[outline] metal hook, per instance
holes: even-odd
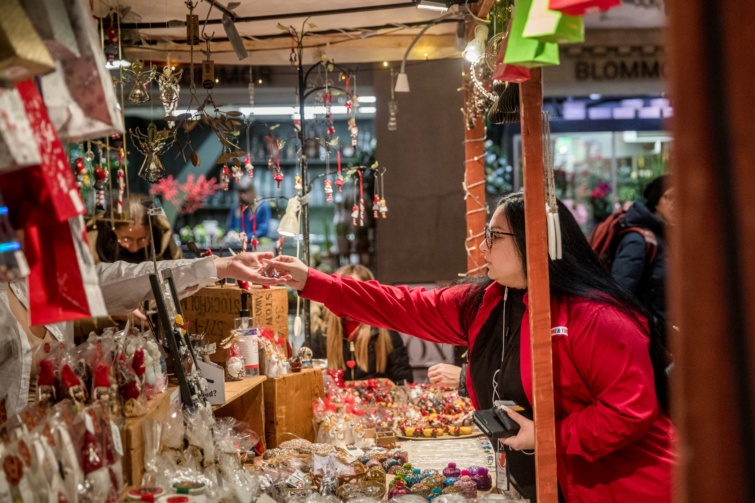
[[[201,37],[208,43],[208,53],[209,51],[209,43],[214,36],[214,30],[209,37],[205,34],[205,30],[212,10],[215,5],[215,0],[210,0],[210,7],[206,16],[205,22],[204,22],[201,33]]]

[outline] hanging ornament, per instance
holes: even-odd
[[[176,109],[179,99],[180,87],[180,83],[183,73],[183,69],[174,70],[167,64],[163,69],[162,73],[157,74],[158,85],[160,94],[159,95],[165,111],[165,116],[171,116]],[[168,125],[170,128],[174,127],[174,122],[169,120]]]
[[[355,117],[351,117],[348,121],[348,129],[350,133],[352,146],[356,148],[357,146],[358,126],[357,128]]]
[[[373,217],[377,219],[379,215],[380,203],[380,198],[377,192],[374,196],[373,200],[373,204],[372,208],[373,212]]]
[[[283,178],[284,178],[282,173],[279,169],[275,174],[274,179],[276,182],[276,188],[280,189]]]
[[[118,197],[116,209],[117,212],[120,216],[123,212],[123,198],[126,185],[125,180],[125,172],[123,168],[123,150],[119,149],[118,153],[119,159],[117,174],[117,179]]]
[[[200,23],[198,15],[192,13],[196,5],[189,0],[185,3],[189,9],[189,14],[186,15],[186,23],[187,43],[192,46],[200,44],[199,27]]]
[[[296,52],[297,42],[297,33],[294,27],[290,25],[289,31],[291,38],[291,50],[289,59],[291,66],[296,66],[298,61],[297,50]]]
[[[351,78],[348,76],[343,76],[345,83],[345,92],[347,96],[347,100],[345,104],[346,112],[347,114],[351,113],[352,107],[352,96],[350,90],[350,84]]]
[[[80,190],[84,188],[87,176],[87,169],[86,164],[83,158],[80,157],[75,159],[74,163],[75,165],[77,184]]]
[[[231,168],[233,178],[235,179],[235,183],[238,184],[240,183],[244,173],[240,166],[233,165],[232,170]]]
[[[122,68],[126,82],[132,83],[132,87],[127,98],[131,103],[140,104],[150,101],[150,97],[146,87],[155,77],[156,72],[154,66],[147,70],[144,69],[144,64],[140,61],[135,61],[130,68]]]
[[[268,136],[267,138],[270,146],[270,156],[268,162],[268,167],[274,174],[274,179],[276,182],[278,190],[281,188],[281,184],[284,178],[282,172],[280,165],[280,140],[276,139],[274,143],[272,137]]]
[[[110,65],[114,65],[115,59],[119,54],[118,43],[118,34],[115,26],[111,25],[105,30],[104,43],[104,48],[103,48],[107,61]]]
[[[302,181],[301,177],[298,175],[295,176],[294,190],[300,193],[303,190]]]
[[[386,169],[384,168],[380,175],[380,193],[383,195],[380,201],[380,205],[379,212],[382,218],[386,218],[388,210],[387,205],[385,198],[384,176]]]
[[[96,191],[96,208],[100,210],[105,210],[105,188],[107,187],[108,177],[108,170],[100,166],[95,169],[95,183],[94,187]]]
[[[248,89],[249,99],[250,108],[254,109],[255,96],[255,92],[256,90],[255,85],[251,78],[251,67],[250,70],[250,81],[248,85]],[[253,111],[249,113],[251,114],[250,115],[254,112]]]
[[[252,164],[251,160],[251,156],[248,154],[246,157],[244,167],[250,179],[253,179],[253,171],[254,167]]]
[[[326,197],[326,202],[331,203],[329,202],[333,202],[333,193],[332,182],[330,179],[326,178],[324,182],[324,190]]]
[[[364,198],[363,177],[363,173],[361,169],[357,170],[359,181],[359,225],[364,227],[364,215],[365,209]]]
[[[242,252],[247,252],[247,235],[245,231],[245,214],[247,207],[246,205],[241,205],[241,231],[239,234],[239,239],[241,242]]]
[[[223,185],[224,192],[229,190],[230,176],[230,171],[228,166],[227,165],[223,167],[221,178],[221,182]]]
[[[256,252],[257,250],[257,246],[259,245],[259,241],[256,236],[257,235],[253,235],[250,241],[250,244],[252,248],[252,252]]]
[[[341,193],[342,192],[342,188],[344,184],[344,178],[342,174],[341,161],[341,154],[339,149],[337,152],[337,173],[335,183],[338,189],[338,192]]]
[[[352,208],[352,214],[351,212],[352,222],[353,226],[356,227],[357,225],[357,219],[359,216],[359,207],[356,203]]]
[[[166,175],[166,171],[158,156],[162,154],[171,146],[175,135],[175,130],[158,130],[156,125],[152,122],[148,127],[148,132],[145,136],[137,127],[135,131],[129,130],[130,135],[134,141],[136,147],[145,157],[139,172],[138,176],[144,179],[150,183],[155,183]]]
[[[397,131],[397,120],[398,102],[392,99],[388,102],[389,112],[389,118],[388,122],[387,127],[389,131]]]

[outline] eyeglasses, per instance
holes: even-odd
[[[484,229],[484,235],[485,243],[488,249],[491,249],[496,237],[501,236],[514,236],[514,234],[509,232],[496,231],[492,230],[486,225]]]

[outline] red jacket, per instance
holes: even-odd
[[[559,484],[568,502],[671,502],[672,472],[675,463],[673,425],[657,403],[646,335],[631,319],[613,307],[580,298],[553,298],[551,308],[554,390]],[[458,302],[468,286],[456,286],[430,290],[382,285],[375,281],[359,281],[347,277],[329,276],[310,268],[306,286],[301,295],[324,304],[338,316],[348,316],[359,321],[414,335],[428,341],[473,347],[475,339],[495,306],[501,301],[504,287],[494,282],[487,288],[481,306],[468,334],[463,334],[459,323]],[[520,365],[522,382],[525,392],[532,403],[531,353],[528,312],[526,308],[521,325]],[[471,400],[477,404],[468,369],[466,378]]]

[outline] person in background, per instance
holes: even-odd
[[[242,210],[245,206],[243,229],[251,240],[254,228],[257,238],[270,237],[270,223],[272,216],[271,208],[267,201],[257,201],[256,190],[252,179],[245,177],[236,184],[234,202],[230,213],[228,217],[226,228],[227,231],[233,230],[240,233],[242,229]]]
[[[328,358],[328,370],[344,369],[344,380],[362,380],[372,378],[387,378],[397,384],[413,381],[413,372],[409,363],[406,349],[400,336],[397,332],[371,326],[355,321],[349,317],[340,318],[327,308],[323,308],[323,324],[325,328],[314,331],[312,335],[312,348],[314,358]],[[337,275],[353,278],[358,281],[369,281],[375,279],[371,271],[363,265],[346,265],[336,271]]]
[[[646,501],[670,503],[672,499],[672,476],[676,460],[674,449],[674,429],[669,416],[665,356],[652,316],[605,269],[569,210],[559,201],[558,208],[563,244],[563,259],[548,261],[550,281],[556,448],[559,496],[566,502],[600,502],[632,503]],[[522,192],[503,196],[494,212],[479,247],[487,264],[487,278],[472,278],[468,283],[430,290],[383,285],[375,281],[357,281],[347,276],[328,276],[307,266],[295,257],[279,256],[267,262],[303,297],[322,302],[337,315],[414,335],[428,341],[469,347],[467,389],[475,409],[490,409],[497,400],[511,400],[523,408],[521,415],[510,408],[504,410],[521,426],[517,435],[501,440],[505,446],[510,479],[525,498],[536,501],[535,481],[532,362],[530,350],[529,308],[524,200]]]
[[[173,239],[171,225],[163,214],[152,216],[152,233],[150,234],[150,217],[145,204],[150,205],[153,199],[144,195],[132,193],[124,203],[124,208],[126,212],[125,219],[112,222],[106,219],[98,221],[97,229],[90,232],[90,243],[94,243],[94,254],[96,262],[103,262],[110,263],[118,261],[122,261],[135,264],[151,260],[151,243],[154,242],[156,260],[177,260],[182,258],[182,251]],[[107,208],[105,217],[110,216],[111,208]]]
[[[611,272],[618,283],[635,295],[640,302],[650,313],[661,332],[663,345],[667,347],[665,333],[667,317],[665,295],[666,261],[665,226],[675,224],[674,189],[670,185],[670,176],[661,176],[650,182],[644,190],[644,202],[635,202],[627,210],[624,220],[626,226],[648,229],[654,233],[657,243],[657,251],[652,263],[648,256],[645,238],[638,232],[629,232],[623,235],[616,248]]]

